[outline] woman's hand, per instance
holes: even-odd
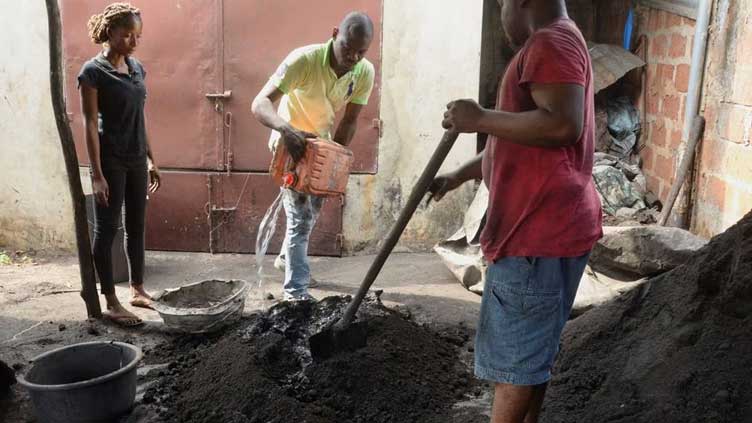
[[[161,184],[161,178],[159,170],[155,163],[151,160],[148,161],[149,185],[148,190],[150,193],[154,193],[160,188]]]
[[[92,186],[93,194],[97,203],[102,206],[107,207],[109,206],[109,188],[108,184],[106,180],[103,176],[92,176]]]

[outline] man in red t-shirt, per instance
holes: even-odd
[[[508,39],[520,49],[507,67],[498,95],[496,110],[483,109],[474,100],[460,100],[450,103],[443,122],[445,128],[465,133],[480,132],[490,134],[485,151],[456,171],[437,177],[430,189],[437,199],[468,180],[482,178],[490,192],[485,226],[481,235],[481,245],[488,267],[476,339],[475,372],[478,377],[496,382],[492,423],[531,423],[537,421],[559,344],[560,335],[567,320],[592,247],[602,235],[600,201],[592,181],[594,146],[594,100],[592,68],[585,40],[575,24],[568,17],[564,0],[504,0],[502,7],[502,23]]]

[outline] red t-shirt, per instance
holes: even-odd
[[[481,236],[481,244],[485,258],[491,263],[508,256],[545,257],[576,257],[589,252],[602,234],[601,219],[601,204],[592,179],[594,148],[594,94],[591,62],[585,40],[573,21],[562,18],[533,34],[509,64],[498,93],[497,110],[509,112],[523,112],[537,109],[530,91],[530,83],[550,84],[557,83],[577,84],[585,87],[584,118],[583,132],[577,143],[571,146],[556,148],[531,147],[512,143],[502,137],[490,136],[483,160],[483,178],[490,192],[486,223]]]

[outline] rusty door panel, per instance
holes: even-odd
[[[379,116],[381,54],[382,0],[326,0],[311,2],[302,2],[298,0],[224,0],[223,12],[224,38],[224,89],[232,90],[232,97],[227,104],[227,111],[233,115],[233,126],[225,133],[232,143],[234,170],[255,171],[268,171],[271,155],[267,147],[270,131],[258,123],[250,114],[250,102],[288,53],[298,47],[327,41],[331,36],[332,30],[350,10],[366,11],[374,20],[376,33],[367,57],[376,67],[376,84],[368,105],[361,114],[356,135],[352,145],[355,155],[354,172],[359,173],[375,173],[377,169],[377,157],[379,132],[373,123]]]
[[[374,19],[378,30],[368,58],[377,66],[377,83],[369,105],[362,115],[355,141],[356,171],[375,173],[379,133],[373,127],[373,120],[378,118],[380,62],[381,0],[327,0],[313,4],[288,0],[159,0],[139,3],[145,21],[142,42],[136,54],[146,68],[149,93],[147,111],[151,145],[162,171],[162,187],[149,201],[146,224],[146,244],[148,249],[159,250],[211,252],[254,252],[256,235],[261,218],[278,193],[268,174],[232,174],[215,172],[227,169],[228,159],[233,158],[236,165],[231,169],[267,172],[271,156],[266,147],[269,131],[257,124],[250,114],[250,101],[288,52],[302,45],[325,41],[342,16],[349,10],[366,10]],[[67,102],[77,140],[76,146],[81,164],[89,163],[83,139],[83,129],[76,78],[82,64],[101,50],[88,39],[86,23],[92,14],[100,12],[112,0],[62,0]],[[313,233],[309,253],[315,255],[341,255],[342,204],[339,199],[328,199]],[[283,212],[269,253],[277,253],[281,245],[285,222]],[[215,101],[206,98],[206,94],[221,93],[232,90],[231,98]]]
[[[147,205],[146,228],[146,248],[151,250],[209,252],[209,236],[210,232],[207,214],[209,197],[207,183],[209,174],[194,172],[180,172],[162,171],[161,175],[162,183],[158,192],[151,194]]]
[[[212,234],[211,238],[212,252],[255,253],[255,243],[260,223],[267,210],[279,193],[279,189],[272,181],[268,175],[243,173],[227,174],[213,173],[210,177],[209,189],[212,203]],[[338,198],[330,198],[325,201],[320,217],[311,236],[309,255],[341,256],[341,247],[338,235],[342,230],[342,201]],[[269,255],[278,253],[284,237],[285,223],[284,210],[281,210],[274,236],[267,252]]]
[[[135,55],[143,64],[147,72],[147,86],[149,94],[147,101],[148,128],[152,147],[158,164],[164,168],[193,169],[221,169],[221,115],[214,110],[214,103],[206,98],[204,94],[221,91],[221,53],[218,40],[220,0],[156,0],[135,3],[141,10],[144,23],[142,39]],[[68,111],[71,115],[79,159],[82,164],[88,163],[83,136],[83,126],[76,77],[83,63],[98,53],[102,48],[89,40],[86,24],[90,16],[103,10],[112,0],[61,0],[62,8]]]

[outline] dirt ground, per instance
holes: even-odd
[[[159,378],[160,366],[192,354],[179,348],[172,359],[164,356],[157,360],[148,357],[159,357],[159,351],[167,349],[181,338],[165,329],[156,312],[138,309],[138,313],[147,323],[138,329],[127,330],[107,324],[86,322],[84,305],[78,296],[78,270],[75,258],[67,255],[25,253],[17,255],[11,252],[12,263],[0,265],[0,360],[21,368],[34,356],[61,346],[93,340],[120,340],[138,345],[146,351],[148,359],[140,368],[138,401],[142,404],[144,396]],[[389,260],[373,288],[384,291],[382,298],[385,304],[399,309],[417,327],[426,324],[434,332],[461,327],[469,341],[475,326],[480,298],[464,290],[433,254],[394,254]],[[254,280],[256,271],[254,257],[247,255],[220,255],[147,252],[147,283],[153,291],[211,278]],[[354,292],[370,264],[372,256],[345,258],[313,258],[312,263],[313,274],[321,281],[320,288],[311,291],[317,298]],[[34,421],[26,393],[16,385],[10,398],[0,401],[0,421],[14,423]],[[486,389],[479,394],[451,400],[446,405],[458,403],[455,414],[484,415],[491,404]],[[280,299],[282,277],[272,267],[272,258],[265,260],[266,285],[263,291]],[[277,300],[261,300],[261,293],[251,292],[246,307],[246,323],[260,310],[274,305]],[[467,366],[472,356],[470,344],[466,342],[461,347],[450,343],[451,347]],[[157,421],[141,415],[145,407],[135,409],[132,421]],[[127,285],[119,284],[116,290],[122,302],[128,299]]]
[[[138,406],[124,423],[161,422],[200,423],[218,421],[237,423],[285,421],[283,416],[313,423],[334,421],[369,422],[481,423],[488,420],[490,389],[471,378],[472,340],[480,299],[462,288],[434,255],[399,254],[391,258],[376,285],[390,311],[373,303],[363,318],[369,322],[369,346],[319,363],[301,353],[301,343],[311,328],[300,322],[322,313],[315,307],[342,307],[333,299],[300,309],[277,305],[275,300],[260,300],[268,292],[280,296],[281,275],[272,273],[263,292],[251,293],[245,319],[225,332],[208,337],[180,336],[167,332],[154,312],[142,312],[149,324],[132,331],[82,321],[83,305],[75,292],[77,278],[75,262],[69,257],[19,257],[20,263],[0,265],[0,359],[20,368],[33,356],[57,346],[90,339],[118,339],[141,346],[147,353],[139,372]],[[668,422],[752,423],[752,212],[737,225],[712,240],[686,264],[650,280],[613,301],[573,319],[564,330],[561,350],[544,406],[541,423],[629,423]],[[149,282],[156,290],[209,278],[253,278],[251,256],[221,256],[150,253]],[[370,256],[344,259],[315,259],[313,273],[324,283],[312,293],[319,298],[352,293],[370,263]],[[26,395],[16,386],[10,398],[0,402],[0,422],[34,422]],[[126,287],[120,286],[117,293],[126,300]]]
[[[365,347],[353,351],[341,350],[327,359],[312,359],[306,340],[333,316],[340,315],[347,303],[342,297],[328,297],[319,302],[281,303],[265,313],[251,316],[229,331],[211,338],[187,337],[156,348],[145,361],[168,366],[163,377],[144,393],[141,421],[156,421],[188,423],[228,422],[235,423],[264,423],[294,421],[315,423],[336,422],[367,422],[480,423],[488,420],[482,409],[454,406],[459,401],[481,401],[487,389],[472,376],[468,351],[471,332],[465,327],[448,328],[438,331],[417,324],[403,314],[381,306],[375,299],[365,304],[357,319],[367,324],[368,341]]]
[[[707,422],[752,423],[752,212],[739,223],[715,238],[686,264],[656,278],[605,306],[594,310],[570,322],[563,336],[563,346],[544,408],[542,420],[546,423],[605,422],[633,423],[664,422]]]

